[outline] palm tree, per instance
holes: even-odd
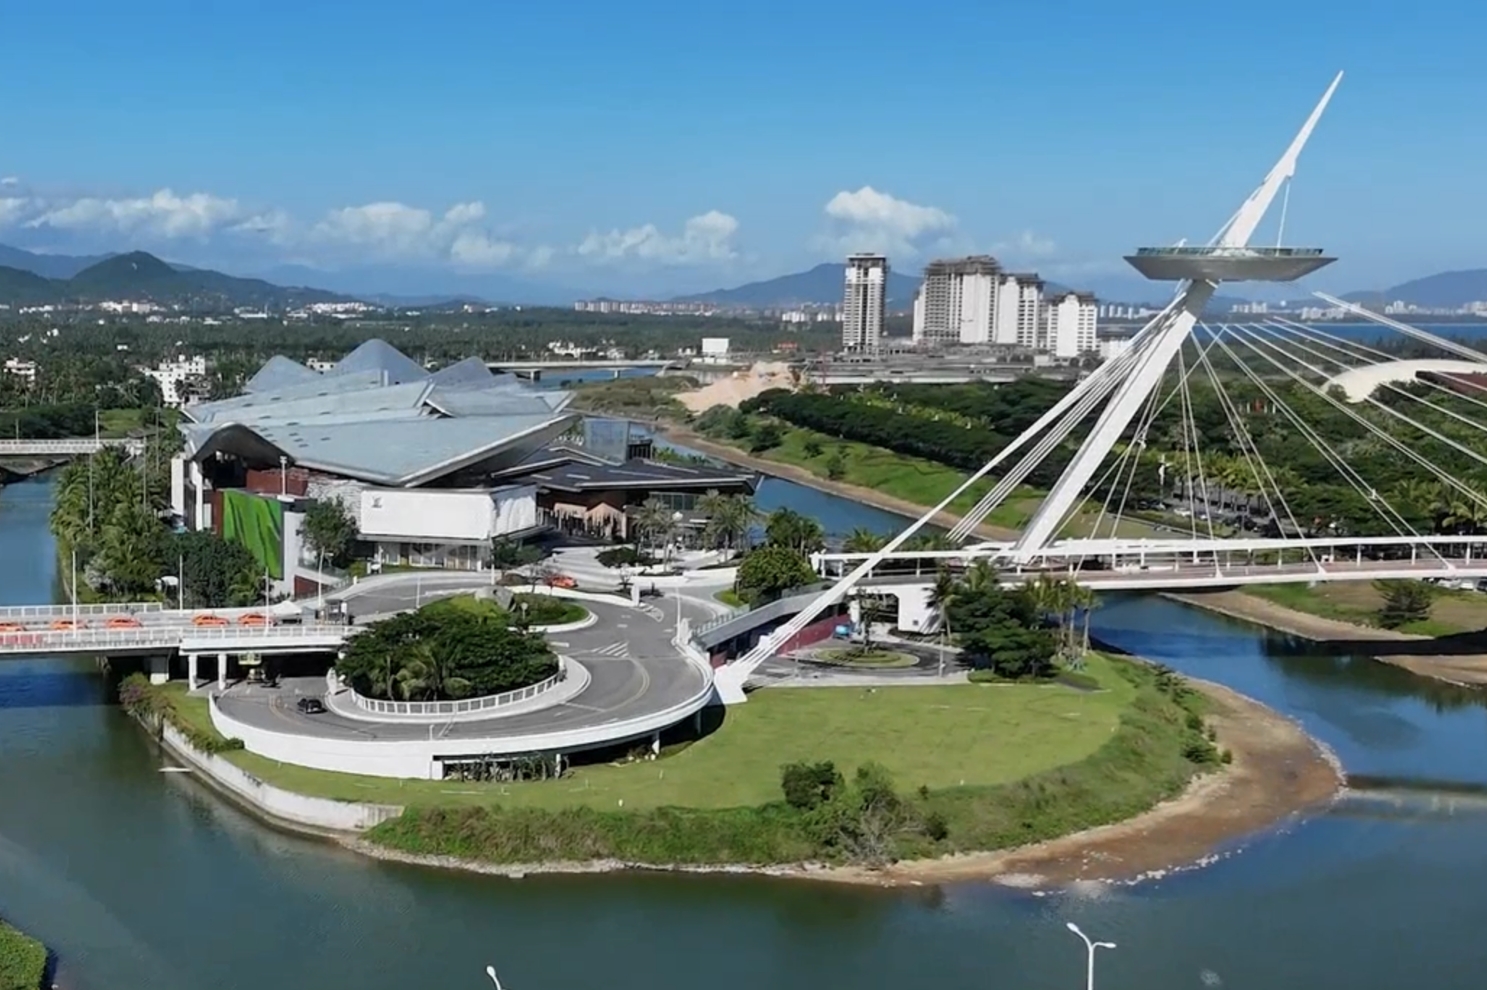
[[[1091,613],[1102,605],[1102,601],[1096,593],[1089,589],[1078,586],[1079,605],[1083,612],[1082,648],[1084,653],[1088,653],[1091,647],[1090,636]]]
[[[636,530],[637,546],[644,544],[652,550],[668,541],[674,524],[672,510],[658,498],[652,497],[647,499],[633,511],[632,520]]]
[[[872,553],[886,545],[887,541],[882,535],[864,527],[856,527],[846,538],[843,544],[843,551],[850,553]]]
[[[708,518],[703,533],[705,539],[714,545],[720,545],[732,552],[745,542],[752,527],[761,515],[749,499],[740,495],[723,495],[713,489],[697,500],[697,510]]]
[[[949,570],[942,568],[938,573],[930,594],[930,604],[939,611],[941,622],[942,643],[940,653],[939,672],[943,676],[945,665],[945,654],[951,642],[952,634],[950,610],[962,592],[962,585]]]
[[[964,591],[968,594],[977,594],[999,586],[1001,582],[1001,576],[995,568],[989,561],[982,559],[976,561],[966,570],[963,581]]]
[[[765,530],[767,542],[772,545],[788,547],[804,554],[815,553],[824,547],[824,532],[819,522],[788,508],[782,508],[769,515]]]

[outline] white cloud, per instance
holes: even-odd
[[[740,225],[735,217],[715,210],[687,219],[680,234],[673,236],[664,235],[653,223],[625,230],[614,229],[606,233],[592,231],[574,250],[580,256],[603,262],[637,259],[669,265],[686,265],[728,260],[734,258],[737,253],[732,240]]]
[[[202,193],[179,196],[169,189],[163,189],[147,197],[116,199],[86,197],[62,204],[42,204],[41,212],[24,223],[27,227],[137,235],[152,235],[168,239],[203,238],[242,218],[242,210],[236,200],[225,199]]]
[[[1011,240],[997,243],[990,248],[992,254],[1016,260],[1050,258],[1058,252],[1057,244],[1051,239],[1026,229]]]
[[[21,185],[19,177],[13,176],[7,176],[3,177],[0,177],[0,187],[13,187]]]
[[[838,252],[868,250],[900,255],[916,255],[927,242],[954,231],[957,222],[954,216],[937,207],[915,204],[864,185],[859,190],[838,192],[824,207],[830,229],[824,240],[825,245]]]

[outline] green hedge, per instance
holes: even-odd
[[[46,975],[47,961],[47,951],[41,943],[0,921],[0,990],[40,990]]]

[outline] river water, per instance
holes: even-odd
[[[36,934],[61,954],[60,981],[70,990],[451,990],[480,987],[489,961],[516,990],[604,987],[800,988],[1073,988],[1083,981],[1084,950],[1062,925],[1069,918],[1120,947],[1099,957],[1099,984],[1113,990],[1220,987],[1478,990],[1487,967],[1487,947],[1475,928],[1487,913],[1487,803],[1470,793],[1445,799],[1432,790],[1395,799],[1350,799],[1320,818],[1258,838],[1213,865],[1140,886],[1039,896],[980,884],[899,892],[845,889],[755,878],[616,876],[498,880],[377,863],[261,827],[178,774],[161,774],[152,744],[107,701],[101,679],[87,662],[0,660],[0,916]],[[1312,656],[1305,647],[1156,598],[1113,599],[1097,614],[1096,631],[1108,641],[1235,687],[1298,717],[1336,750],[1351,771],[1437,785],[1487,784],[1487,721],[1480,696],[1446,689],[1368,660]],[[45,525],[51,486],[36,481],[4,489],[0,510],[0,601],[33,601],[52,592],[55,560]],[[838,499],[827,507],[841,519],[860,507]]]

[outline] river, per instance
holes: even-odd
[[[620,876],[499,880],[378,863],[261,827],[179,774],[162,774],[152,744],[106,699],[102,681],[86,661],[0,659],[0,915],[40,937],[61,955],[60,979],[66,990],[455,990],[481,987],[488,962],[516,989],[708,987],[712,990],[856,988],[1073,988],[1083,982],[1084,950],[1062,925],[1069,918],[1120,948],[1100,954],[1099,985],[1110,990],[1170,990],[1209,987],[1477,990],[1487,966],[1487,950],[1476,929],[1487,880],[1487,803],[1470,794],[1447,800],[1423,794],[1393,802],[1354,797],[1318,819],[1254,839],[1209,867],[1138,886],[1036,896],[979,883],[915,891],[858,890],[755,878]],[[1094,623],[1103,639],[1238,688],[1303,720],[1355,772],[1428,782],[1487,785],[1487,724],[1481,696],[1443,688],[1368,660],[1314,657],[1291,641],[1153,597],[1107,601]],[[0,492],[0,600],[33,601],[53,590],[54,554],[45,526],[51,484],[40,480]],[[839,499],[827,507],[844,514],[860,507]]]

